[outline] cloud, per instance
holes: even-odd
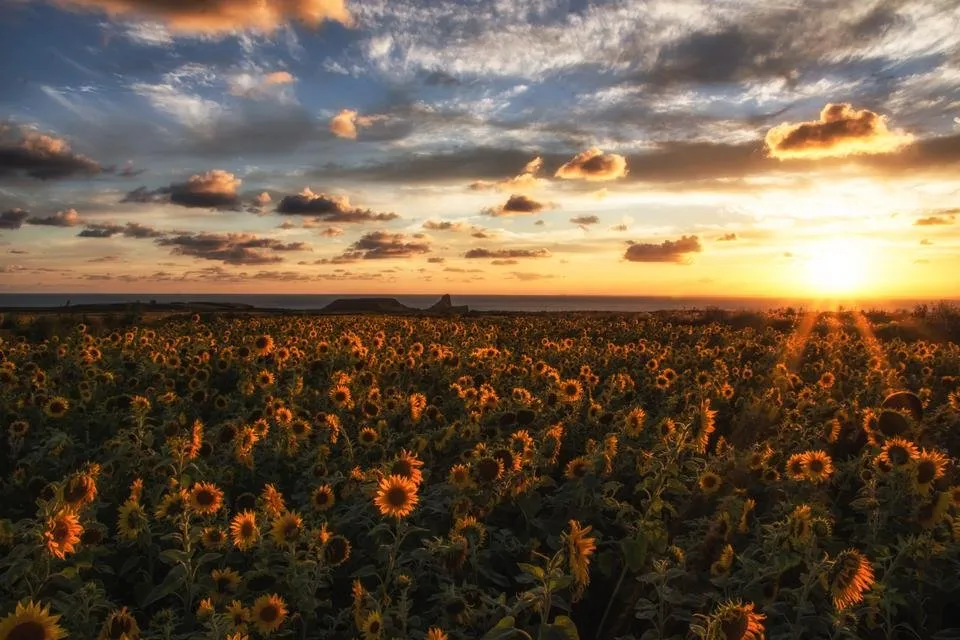
[[[215,233],[177,233],[169,237],[160,238],[155,241],[159,246],[170,247],[174,255],[188,256],[208,260],[214,260],[235,265],[256,265],[282,262],[284,258],[275,254],[282,252],[303,251],[309,248],[304,242],[284,243],[274,239],[258,237],[252,234],[240,233],[219,234]]]
[[[66,140],[50,135],[40,133],[28,127],[0,123],[0,177],[22,175],[41,180],[60,179],[96,175],[102,171],[100,164],[85,156],[74,153]]]
[[[817,121],[781,124],[769,130],[764,139],[770,156],[780,159],[804,158],[809,159],[892,153],[913,142],[913,135],[900,131],[888,129],[886,118],[866,109],[857,110],[850,103],[832,104],[824,106]]]
[[[187,1],[179,0],[53,0],[58,6],[102,12],[117,18],[159,21],[174,32],[201,34],[226,34],[240,30],[253,30],[271,32],[287,22],[296,21],[315,27],[325,21],[335,21],[348,26],[352,24],[352,17],[346,6],[346,0],[191,0]]]
[[[548,258],[552,255],[549,250],[544,248],[530,249],[499,249],[493,250],[482,248],[475,248],[467,251],[464,255],[465,258],[472,259],[507,259],[530,258]]]
[[[348,223],[360,223],[370,221],[387,221],[397,219],[401,216],[391,212],[374,212],[369,209],[363,209],[351,205],[347,196],[327,195],[323,193],[313,193],[308,186],[300,194],[285,196],[278,204],[276,212],[287,215],[295,215],[314,216],[318,221]]]
[[[939,226],[950,225],[954,223],[957,212],[956,210],[947,210],[935,215],[919,218],[914,221],[914,226]]]
[[[556,171],[555,176],[564,179],[579,179],[591,181],[606,181],[624,177],[627,173],[627,164],[624,156],[616,154],[604,154],[599,148],[595,147],[582,152],[564,164]]]
[[[237,190],[242,181],[231,173],[220,169],[215,169],[201,174],[192,175],[186,182],[176,183],[154,190],[150,190],[142,186],[127,193],[120,202],[152,203],[165,202],[191,208],[239,209],[240,199]]]
[[[934,244],[931,240],[927,239],[921,239],[920,244],[920,245],[925,246],[930,246]]]
[[[272,202],[272,198],[270,194],[266,192],[261,192],[254,200],[255,205],[262,208],[266,206]]]
[[[515,279],[523,281],[532,281],[555,278],[557,276],[550,274],[545,274],[533,272],[518,272],[514,271],[509,274]]]
[[[598,216],[594,215],[581,215],[570,219],[570,222],[577,225],[581,227],[585,227],[589,225],[598,224],[600,220]]]
[[[333,261],[348,262],[360,260],[408,258],[430,252],[430,244],[422,234],[415,234],[409,238],[403,233],[392,233],[384,231],[373,231],[365,234],[351,245],[343,254]]]
[[[9,230],[19,229],[29,216],[29,212],[19,208],[16,208],[0,212],[0,229]]]
[[[385,116],[376,115],[372,116],[360,116],[357,111],[349,109],[343,109],[336,115],[332,117],[329,123],[329,129],[335,135],[342,138],[356,139],[358,134],[358,128],[367,128],[380,121],[384,120]]]
[[[535,190],[547,184],[546,180],[536,177],[536,174],[543,168],[543,158],[538,156],[526,163],[519,175],[498,181],[478,180],[471,183],[468,188],[475,191],[492,189],[507,192],[521,192]]]
[[[495,217],[535,214],[549,207],[550,205],[536,201],[523,194],[515,194],[510,196],[504,204],[489,208],[483,210],[483,214]]]
[[[736,233],[727,233],[718,237],[716,241],[723,242],[735,241],[739,238]]]
[[[31,218],[26,221],[26,224],[43,226],[64,227],[71,227],[79,225],[82,221],[77,211],[71,208],[71,209],[62,210],[57,212],[51,216],[39,218]]]
[[[445,258],[438,256],[431,256],[433,257],[428,257],[427,262],[429,263],[436,264],[440,264],[445,262]]]
[[[697,236],[682,236],[678,241],[666,240],[659,244],[641,243],[630,244],[624,255],[625,259],[632,262],[655,262],[685,264],[690,260],[688,254],[702,252],[702,246]]]
[[[435,231],[453,231],[455,232],[460,231],[466,228],[464,224],[460,222],[447,221],[443,220],[438,221],[434,220],[428,220],[423,223],[422,228]]]
[[[241,73],[234,76],[229,80],[228,85],[229,92],[235,96],[256,99],[262,99],[277,95],[276,91],[293,84],[297,81],[296,77],[288,71],[282,70],[272,72],[255,74],[247,73]]]
[[[78,233],[78,237],[93,238],[109,238],[117,235],[121,235],[128,238],[140,239],[157,238],[164,237],[166,233],[149,226],[134,222],[128,222],[125,224],[103,223],[90,223],[86,224],[84,229]]]

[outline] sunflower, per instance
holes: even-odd
[[[466,515],[458,518],[455,522],[453,527],[451,536],[461,536],[468,540],[475,548],[482,546],[486,538],[486,527],[481,523],[474,516]]]
[[[398,475],[391,475],[380,479],[374,503],[384,517],[402,518],[412,513],[419,500],[417,485],[410,480]]]
[[[792,454],[788,459],[785,466],[785,472],[790,479],[797,481],[806,479],[805,458],[805,454],[801,453],[796,454]]]
[[[803,462],[806,478],[815,484],[824,482],[831,476],[834,470],[830,456],[822,450],[813,450],[803,453]]]
[[[227,533],[220,527],[205,527],[201,534],[201,543],[207,550],[218,550],[223,548],[227,540]]]
[[[559,395],[562,400],[569,403],[575,403],[581,399],[583,392],[582,383],[576,379],[568,379],[563,381],[559,385]]]
[[[490,455],[483,455],[473,466],[479,480],[484,484],[490,484],[503,476],[505,469],[502,461]]]
[[[117,530],[121,538],[128,541],[135,540],[146,528],[148,520],[146,512],[138,502],[133,500],[128,500],[118,510]]]
[[[947,457],[941,453],[936,451],[929,451],[924,448],[914,460],[914,482],[917,488],[924,491],[930,487],[933,482],[943,476],[949,461]]]
[[[313,491],[311,498],[311,503],[317,512],[323,512],[332,508],[335,502],[335,495],[332,487],[328,484],[322,484]]]
[[[712,471],[705,471],[700,476],[698,480],[698,484],[700,488],[705,494],[710,495],[716,492],[720,488],[722,481],[719,475]]]
[[[232,520],[230,527],[231,537],[234,545],[240,550],[245,551],[251,548],[257,541],[259,537],[259,529],[256,523],[256,514],[252,511],[248,510],[235,515]]]
[[[250,619],[250,610],[237,600],[233,600],[226,608],[226,614],[228,615],[232,625],[235,630],[244,631]]]
[[[389,474],[402,476],[417,485],[421,483],[423,479],[421,468],[424,463],[419,459],[415,453],[409,452],[405,449],[401,449],[399,454],[389,468]]]
[[[431,627],[427,632],[425,640],[448,640],[448,636],[445,631],[438,627]]]
[[[452,466],[448,475],[448,482],[457,490],[462,491],[468,488],[472,485],[472,479],[470,473],[470,469],[466,464],[459,463]]]
[[[711,576],[715,578],[726,576],[730,572],[734,557],[734,551],[732,545],[726,544],[722,550],[718,559],[711,564],[710,571]]]
[[[44,537],[46,541],[46,548],[51,555],[60,559],[64,559],[66,555],[72,553],[79,542],[83,529],[78,516],[73,513],[62,511],[48,519]]]
[[[264,488],[261,497],[264,504],[264,508],[269,516],[273,518],[277,518],[282,513],[286,510],[285,500],[281,492],[272,483],[268,483]]]
[[[887,464],[890,468],[896,468],[908,465],[911,461],[915,461],[920,455],[919,449],[910,441],[906,439],[897,437],[893,437],[884,444],[878,458]]]
[[[44,413],[49,417],[54,418],[60,418],[64,416],[68,410],[70,405],[67,399],[60,396],[56,396],[49,399],[44,403],[43,408]]]
[[[223,492],[214,483],[201,482],[193,485],[189,497],[189,503],[191,508],[198,513],[206,515],[213,515],[222,507],[223,501]]]
[[[285,601],[277,594],[264,595],[256,599],[251,610],[251,619],[257,628],[263,635],[267,635],[277,630],[282,624],[288,612]]]
[[[697,446],[697,452],[702,454],[706,452],[710,437],[715,429],[715,419],[718,412],[710,408],[710,400],[706,399],[701,402],[698,412],[695,417],[694,428],[694,435]]]
[[[255,377],[256,384],[260,389],[265,389],[274,384],[275,380],[274,374],[267,370],[260,370]]]
[[[65,504],[72,509],[78,509],[93,502],[97,494],[97,488],[95,479],[91,473],[81,473],[73,476],[66,482],[61,491],[61,495]]]
[[[8,429],[11,439],[24,438],[28,432],[30,425],[26,420],[16,420],[10,424]]]
[[[330,389],[329,394],[330,401],[338,408],[352,408],[353,404],[352,397],[350,390],[347,386],[341,384],[335,386]]]
[[[230,568],[224,569],[214,569],[211,574],[216,594],[223,595],[230,593],[235,593],[239,587],[241,582],[241,575],[236,571]]]
[[[274,339],[268,334],[263,334],[254,339],[253,344],[254,352],[261,356],[269,355],[273,351],[275,344]]]
[[[173,491],[165,495],[156,509],[154,515],[158,519],[168,518],[172,520],[184,513],[189,500],[189,497],[186,491],[181,489],[177,491]]]
[[[376,640],[380,638],[383,627],[383,621],[381,612],[375,610],[368,613],[363,619],[360,626],[364,640]]]
[[[271,536],[277,546],[284,546],[293,547],[299,539],[302,532],[303,524],[302,517],[296,512],[291,511],[283,514],[275,519],[271,528]]]
[[[351,546],[346,537],[336,534],[329,537],[323,548],[323,558],[328,565],[335,567],[344,563],[349,559],[351,551]]]
[[[358,433],[358,439],[360,443],[366,446],[370,446],[376,443],[379,439],[379,432],[371,427],[365,427]]]
[[[109,614],[102,627],[99,635],[98,640],[119,640],[123,638],[130,640],[135,640],[139,638],[140,634],[140,630],[137,622],[134,616],[128,611],[127,607],[122,607],[121,609],[115,610]]]
[[[564,473],[564,477],[569,480],[577,480],[584,477],[593,470],[593,465],[590,459],[586,456],[579,456],[570,460],[565,467]]]
[[[575,581],[574,599],[578,600],[590,581],[589,571],[590,557],[596,549],[596,539],[590,535],[593,526],[582,527],[578,520],[569,520],[570,530],[564,534],[567,545],[568,564]]]
[[[199,620],[203,620],[212,616],[215,611],[213,603],[210,598],[205,598],[200,601],[197,609],[196,616]]]
[[[644,429],[646,417],[646,413],[643,408],[638,407],[629,412],[625,419],[625,434],[631,437],[636,437],[640,435]]]
[[[841,610],[862,601],[864,592],[870,589],[875,580],[873,570],[868,558],[855,549],[849,549],[840,553],[834,560],[832,568],[829,574],[828,585],[836,609]]]
[[[709,618],[707,629],[707,637],[728,640],[763,640],[765,636],[765,629],[763,623],[765,615],[755,612],[753,603],[744,603],[739,600],[729,600],[719,605]]]
[[[49,605],[45,606],[36,603],[31,600],[27,604],[17,603],[14,612],[9,614],[0,621],[0,640],[59,640],[67,636],[67,632],[57,624],[61,615],[51,615]]]

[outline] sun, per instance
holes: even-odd
[[[855,238],[832,238],[811,244],[805,254],[805,261],[803,271],[806,287],[817,294],[847,294],[862,293],[869,285],[870,264],[871,256],[864,242]]]

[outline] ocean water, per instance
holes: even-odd
[[[865,301],[849,300],[820,302],[811,300],[732,297],[587,296],[465,295],[452,295],[453,305],[468,305],[471,310],[484,311],[545,312],[582,311],[637,312],[646,311],[716,308],[731,310],[758,310],[790,306],[807,309],[834,308],[840,303],[846,308],[881,309],[912,309],[916,304],[931,301],[917,300]],[[242,303],[261,308],[302,310],[317,310],[340,298],[390,297],[414,308],[425,308],[435,303],[440,295],[359,294],[355,295],[319,294],[187,294],[33,293],[0,293],[0,308],[20,307],[41,308],[52,308],[70,305],[155,301],[159,303],[188,302]]]

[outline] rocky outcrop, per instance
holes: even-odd
[[[444,294],[439,301],[427,309],[425,310],[429,313],[452,314],[458,314],[467,313],[469,309],[467,305],[457,306],[453,306],[450,294]]]
[[[322,313],[339,313],[344,314],[367,313],[396,314],[465,314],[469,310],[467,306],[453,306],[450,295],[446,293],[437,303],[426,309],[419,309],[405,305],[393,298],[345,298],[335,300],[321,310]]]

